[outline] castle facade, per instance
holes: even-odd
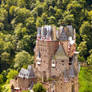
[[[26,86],[21,87],[21,88],[18,86],[19,84],[19,82],[16,83],[17,85],[19,89],[14,91],[14,88],[16,88],[13,83],[12,82],[13,88],[12,86],[13,91],[12,92],[21,92],[21,91],[23,88],[27,89],[29,88],[31,90],[33,86],[34,83],[38,82],[38,81],[42,83],[47,90],[47,92],[78,92],[78,79],[79,65],[77,57],[78,53],[77,51],[76,53],[76,34],[75,30],[71,25],[65,26],[61,26],[57,28],[54,26],[48,25],[44,25],[46,26],[38,27],[37,32],[36,47],[35,45],[34,51],[35,55],[34,56],[34,65],[33,67],[29,66],[28,70],[29,70],[25,76],[24,75],[24,74],[26,70],[21,70],[16,81],[20,81],[21,80]],[[25,78],[25,80],[22,79]],[[30,74],[29,72],[30,70]],[[29,73],[29,77],[28,75]],[[20,89],[20,91],[18,90]]]
[[[47,25],[48,26],[39,27],[37,31],[37,36],[36,45],[34,50],[35,54],[35,61],[34,63],[35,73],[37,77],[37,78],[42,79],[42,82],[45,83],[47,82],[48,86],[47,92],[78,92],[78,75],[79,69],[78,65],[77,56],[78,52],[76,52],[76,34],[75,30],[71,25],[65,26],[60,26],[57,30],[55,26],[51,26]],[[48,82],[49,81],[50,79],[50,82]]]

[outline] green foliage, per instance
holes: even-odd
[[[79,55],[78,58],[79,61],[81,62],[85,62],[85,58],[84,57]]]
[[[88,12],[88,18],[91,22],[92,17],[92,10]]]
[[[39,16],[36,21],[36,26],[39,27],[43,25],[43,21]]]
[[[80,43],[78,49],[80,52],[80,56],[85,56],[87,53],[87,48],[86,41],[85,43],[84,41]]]
[[[25,90],[21,92],[31,92],[29,90],[25,91]]]
[[[3,52],[1,55],[1,60],[4,61],[9,62],[10,54],[7,52]]]
[[[91,38],[92,34],[92,30],[91,32],[92,28],[91,23],[87,21],[84,21],[80,28],[80,34],[82,38],[83,42],[80,43],[79,47],[81,56],[86,56],[83,58],[85,58],[89,55],[88,50],[89,52],[91,48],[92,50],[92,43],[91,45],[92,41],[92,36]],[[83,50],[82,51],[82,49],[83,49]]]
[[[42,85],[41,83],[38,83],[34,85],[33,90],[35,92],[46,92],[46,90]]]
[[[0,22],[3,22],[7,19],[8,13],[6,10],[7,9],[1,8],[0,9]]]
[[[2,92],[2,89],[0,85],[0,92]]]
[[[71,13],[71,15],[68,15],[64,16],[63,23],[67,25],[70,25],[74,23],[74,17]]]
[[[22,52],[18,52],[15,57],[14,62],[15,60],[15,67],[22,67],[24,65],[32,63],[31,62],[31,57],[29,53],[25,51],[20,51]]]
[[[0,74],[0,84],[4,83],[3,82],[3,76],[4,75]]]
[[[90,52],[90,54],[88,58],[87,59],[88,64],[92,65],[92,50],[88,51]]]
[[[91,87],[92,83],[92,67],[81,67],[81,69],[79,75],[79,92],[91,92],[92,90],[92,85]]]
[[[91,25],[88,21],[84,21],[86,22],[83,22],[82,26],[81,24],[80,33],[82,35],[86,35],[84,34],[88,35],[88,36],[92,34],[91,32]],[[91,33],[91,34],[90,34],[90,33]]]
[[[18,74],[18,71],[11,69],[10,70],[8,73],[7,78],[7,82],[10,82],[10,80],[15,78]]]
[[[56,18],[54,16],[50,16],[52,17],[49,17],[48,22],[49,20],[49,24],[55,24],[56,22]]]
[[[2,91],[0,92],[11,92],[10,84],[8,83],[7,85],[7,83],[2,86]]]

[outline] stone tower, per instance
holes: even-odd
[[[76,38],[75,34],[76,35],[75,31],[71,25],[65,26],[61,26],[58,28],[54,27],[56,26],[44,25],[46,26],[40,27],[37,30],[37,36],[36,45],[34,50],[35,54],[35,58],[34,65],[35,73],[36,77],[42,81],[42,84],[43,82],[45,87],[47,82],[48,86],[47,88],[46,86],[47,92],[78,92],[78,71],[79,73],[78,65],[79,65],[77,60],[77,56],[78,52],[76,52],[76,42],[75,44]]]

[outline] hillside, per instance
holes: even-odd
[[[16,76],[17,74],[21,67],[22,67],[26,68],[28,64],[32,64],[33,62],[34,57],[33,56],[34,53],[33,52],[35,44],[36,36],[36,29],[38,26],[47,25],[54,25],[58,27],[58,26],[63,25],[73,25],[73,26],[76,30],[77,36],[76,34],[77,40],[76,39],[77,45],[77,49],[80,53],[78,58],[80,62],[85,62],[90,65],[92,65],[92,20],[92,0],[0,0],[0,87],[5,85],[9,83],[10,79],[14,78],[15,74]],[[83,79],[81,79],[84,72],[84,68],[80,73],[80,81],[83,81]],[[0,88],[0,90],[1,92],[5,92],[6,89]],[[85,88],[86,92],[90,92],[92,91],[87,91],[89,88]],[[90,75],[89,74],[85,76],[87,77]],[[85,91],[79,91],[81,92],[85,92]],[[90,82],[89,85],[91,85]]]

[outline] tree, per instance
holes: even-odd
[[[35,92],[46,92],[46,90],[42,85],[41,83],[38,83],[34,85],[33,90]]]
[[[43,25],[49,24],[48,23],[48,17],[47,13],[43,13],[41,17],[43,22],[44,22]]]
[[[85,58],[84,57],[79,55],[78,58],[79,62],[85,62]]]
[[[74,16],[75,15],[72,14],[64,16],[63,23],[67,25],[67,24],[70,25],[74,23]]]
[[[37,28],[39,25],[39,27],[42,26],[43,22],[44,21],[40,18],[42,17],[37,17],[36,24]]]
[[[3,82],[3,76],[4,75],[0,74],[0,84],[4,83]]]
[[[15,60],[14,58],[15,63],[15,67],[19,67],[20,68],[25,64],[31,64],[31,57],[29,53],[23,50],[24,51],[18,52],[15,56]]]
[[[10,63],[9,61],[10,57],[10,54],[7,52],[3,52],[1,55],[1,60],[5,62]]]
[[[18,74],[18,71],[11,69],[10,69],[6,77],[7,77],[7,82],[10,82],[10,80],[15,78]]]
[[[92,10],[88,12],[88,18],[91,22],[92,17]]]
[[[88,64],[92,65],[92,49],[88,52],[90,53],[89,57],[87,57],[87,60]]]
[[[91,22],[86,21],[84,22],[83,23],[80,28],[80,34],[83,40],[87,42],[88,49],[90,50],[92,47],[92,43],[91,45],[92,41],[92,36],[91,38],[92,34],[92,30],[91,32],[92,28],[92,27],[90,23]]]
[[[80,56],[84,56],[84,58],[87,54],[87,46],[85,41],[84,41],[80,43],[78,49],[80,53],[79,54]]]
[[[53,16],[52,16],[48,18],[49,24],[52,24],[50,25],[55,24],[56,24],[56,18]]]
[[[17,5],[20,7],[25,7],[26,5],[26,4],[25,0],[17,0]]]
[[[84,21],[80,28],[80,32],[81,36],[86,34],[87,35],[89,36],[92,35],[91,28],[91,26],[89,22],[88,21]]]
[[[88,64],[92,65],[92,53],[87,59]]]
[[[4,22],[7,18],[8,14],[7,10],[3,8],[0,8],[0,22]]]

